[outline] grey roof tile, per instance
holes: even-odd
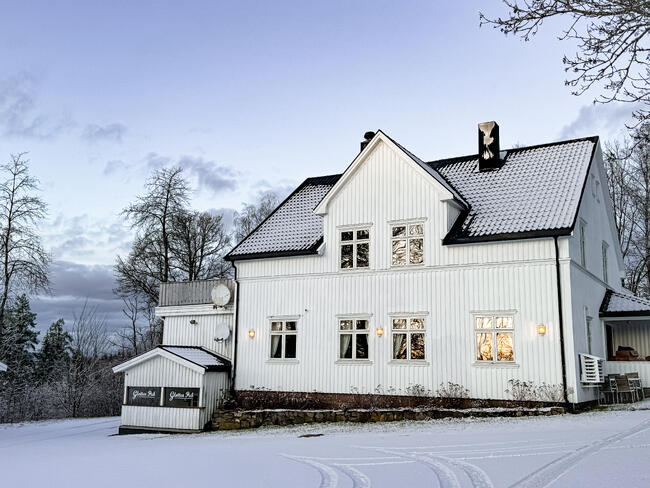
[[[615,292],[608,290],[604,298],[600,311],[600,316],[622,316],[627,315],[631,316],[644,315],[650,315],[650,300],[645,299],[634,295]]]
[[[186,360],[203,367],[207,370],[229,370],[230,366],[230,362],[224,358],[217,355],[200,347],[188,346],[174,346],[160,345],[159,348],[169,352]]]

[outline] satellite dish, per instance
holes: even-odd
[[[215,332],[215,340],[217,341],[221,341],[226,340],[230,336],[231,328],[229,324],[225,323],[220,323],[216,325]]]
[[[229,288],[223,284],[219,284],[212,288],[211,293],[211,297],[214,304],[219,307],[223,307],[230,301],[231,295]]]

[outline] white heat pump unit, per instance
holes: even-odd
[[[603,358],[587,354],[579,354],[580,359],[581,377],[581,383],[590,386],[597,386],[604,382],[603,365]]]

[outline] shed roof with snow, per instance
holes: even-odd
[[[150,351],[144,353],[114,367],[113,372],[117,373],[125,371],[153,358],[161,356],[172,361],[177,362],[200,372],[224,371],[229,372],[231,368],[230,361],[213,352],[201,347],[189,346],[180,346],[160,345]]]
[[[645,299],[631,294],[620,293],[608,290],[605,295],[600,310],[600,317],[650,317],[650,300]]]

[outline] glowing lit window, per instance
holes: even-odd
[[[476,360],[482,362],[514,362],[514,318],[510,315],[477,315],[474,319],[476,354]]]

